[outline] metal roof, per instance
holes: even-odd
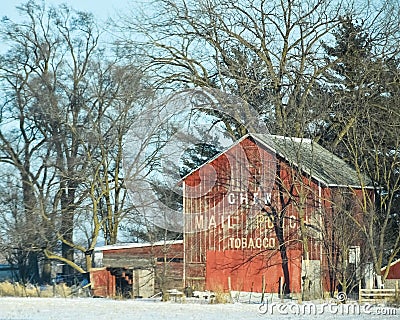
[[[168,245],[178,244],[182,244],[183,240],[163,240],[155,242],[151,243],[150,242],[138,243],[124,243],[120,244],[108,245],[97,247],[95,247],[94,251],[104,251],[108,250],[125,249],[133,248],[150,247]]]
[[[276,152],[276,154],[316,180],[327,186],[334,187],[349,187],[360,188],[361,186],[368,187],[372,186],[371,180],[359,173],[343,160],[318,144],[310,139],[287,137],[275,135],[259,134],[248,134],[258,142]]]

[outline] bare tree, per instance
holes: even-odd
[[[327,72],[327,82],[331,85],[327,95],[330,105],[328,109],[330,115],[325,123],[327,125],[322,136],[336,153],[346,159],[358,172],[361,185],[365,186],[368,179],[374,183],[375,190],[363,189],[363,200],[360,204],[363,212],[362,219],[355,219],[351,214],[349,217],[364,235],[376,275],[380,275],[381,267],[391,262],[399,253],[399,226],[395,207],[398,201],[399,187],[399,111],[399,85],[398,46],[393,46],[397,41],[397,30],[393,30],[391,13],[382,9],[373,28],[370,27],[368,20],[360,21],[351,16],[344,17],[340,27],[335,33],[336,43],[330,46],[326,46],[327,52],[333,59],[340,58],[340,63],[335,63]],[[388,3],[388,9],[397,10],[393,3]]]
[[[325,208],[319,213],[316,226],[320,233],[320,240],[326,254],[327,268],[326,273],[328,277],[328,288],[332,298],[335,291],[350,292],[356,287],[363,277],[365,269],[369,259],[369,250],[362,245],[365,243],[365,237],[362,231],[354,227],[353,219],[358,221],[362,220],[363,211],[360,206],[360,202],[355,193],[351,190],[343,188],[339,188],[332,193],[332,198],[323,200],[331,203],[330,208]]]
[[[153,15],[146,15],[134,23],[130,13],[117,22],[122,33],[120,43],[129,48],[133,47],[147,58],[149,69],[154,71],[159,86],[165,88],[187,87],[196,86],[216,88],[239,95],[258,110],[260,114],[267,122],[273,133],[301,136],[306,134],[313,119],[309,103],[310,92],[322,73],[332,63],[326,61],[321,53],[321,41],[329,37],[331,32],[339,22],[339,17],[348,11],[352,11],[351,2],[341,1],[307,1],[300,4],[293,1],[259,1],[249,0],[236,3],[222,0],[204,1],[162,0],[157,2],[157,9]],[[129,35],[141,35],[133,40]]]
[[[396,111],[382,116],[387,120],[385,128],[374,126],[378,120],[376,114],[364,120],[361,129],[358,124],[352,128],[348,134],[349,139],[344,144],[348,148],[352,161],[359,172],[366,172],[376,182],[374,193],[364,189],[362,206],[363,210],[363,218],[361,222],[354,220],[358,228],[365,235],[376,275],[380,276],[382,267],[391,263],[400,254],[400,228],[396,206],[400,192],[399,159],[399,134],[400,130],[399,123],[400,118]],[[383,276],[383,280],[387,277],[389,266]]]
[[[135,113],[151,96],[151,90],[143,86],[144,73],[130,63],[125,65],[106,56],[99,44],[100,34],[93,17],[87,13],[72,11],[69,7],[49,8],[31,1],[19,8],[26,22],[15,23],[7,19],[3,21],[1,33],[10,49],[1,59],[0,72],[4,96],[2,102],[2,123],[0,137],[2,148],[1,160],[16,169],[21,178],[15,185],[21,188],[25,219],[30,221],[36,229],[31,243],[20,243],[25,248],[32,246],[51,260],[64,262],[64,273],[71,273],[73,268],[81,273],[91,268],[91,253],[103,230],[106,243],[116,243],[119,223],[128,212],[122,168],[122,150],[126,133],[135,120]],[[86,266],[74,259],[77,251],[86,256]],[[79,239],[86,235],[85,242]]]

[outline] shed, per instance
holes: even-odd
[[[93,291],[95,296],[113,296],[120,295],[128,297],[150,297],[164,289],[178,288],[183,289],[183,240],[169,240],[150,243],[134,243],[111,245],[97,247],[95,251],[95,259],[97,262],[97,267],[91,271],[91,280]]]

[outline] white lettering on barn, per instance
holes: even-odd
[[[217,219],[215,214],[212,214],[207,217],[206,215],[202,214],[196,214],[194,217],[194,222],[193,229],[189,231],[192,232],[202,231],[205,229],[211,229],[216,228],[220,225],[224,229],[232,230],[236,230],[243,227],[242,215],[232,214],[225,215],[223,214],[219,215],[219,218]],[[264,214],[259,214],[247,221],[249,229],[253,225],[252,229],[274,229],[274,220],[273,216],[269,216]],[[288,217],[289,221],[288,227],[291,229],[297,229],[297,220],[295,216],[292,215]]]
[[[227,194],[228,203],[232,205],[249,204],[249,200],[252,200],[254,204],[261,204],[262,201],[265,205],[270,205],[271,203],[272,194],[270,193],[264,193],[263,196],[260,196],[259,193],[255,193],[251,194],[251,199],[249,199],[249,194],[245,192],[236,193],[232,192],[231,192]]]
[[[276,247],[276,243],[275,238],[272,237],[268,238],[267,237],[263,238],[249,238],[243,237],[239,238],[231,237],[229,240],[228,245],[228,249],[273,249]]]

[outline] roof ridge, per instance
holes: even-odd
[[[312,139],[308,138],[292,137],[279,135],[267,134],[266,135],[277,138],[281,139],[286,140],[297,142],[302,142],[311,143],[315,142]],[[256,134],[254,135],[258,135],[260,134]],[[253,135],[252,133],[251,135]]]

